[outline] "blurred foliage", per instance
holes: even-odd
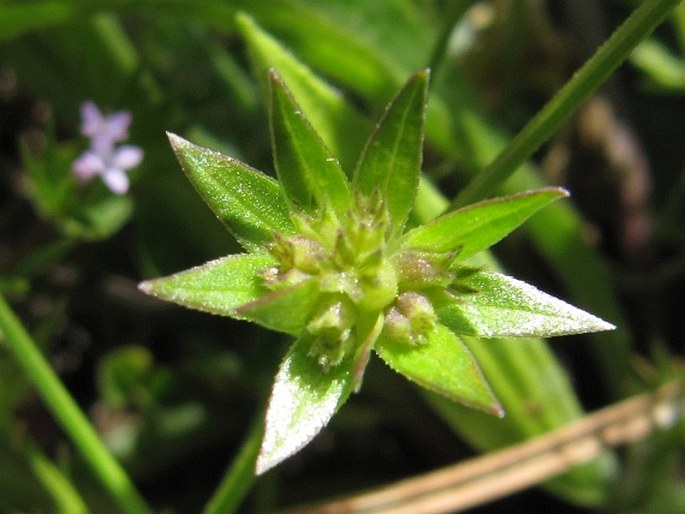
[[[134,286],[142,279],[168,274],[239,250],[180,171],[164,133],[170,131],[265,170],[273,170],[263,97],[265,59],[286,63],[292,57],[326,80],[320,102],[304,108],[315,123],[325,123],[336,101],[339,116],[355,126],[326,141],[344,162],[353,159],[387,101],[417,68],[433,65],[424,165],[427,178],[449,201],[549,99],[639,2],[611,0],[598,1],[348,0],[321,2],[310,0],[107,0],[0,0],[0,290],[10,297],[40,347],[153,506],[171,512],[197,512],[210,498],[263,408],[277,364],[289,341],[247,324],[188,311],[143,297]],[[620,326],[619,332],[552,341],[551,347],[561,363],[553,376],[537,375],[536,359],[551,359],[550,349],[538,341],[518,350],[505,342],[492,342],[493,369],[514,365],[519,371],[503,378],[506,391],[530,401],[503,421],[465,410],[447,412],[376,362],[371,362],[363,390],[305,451],[255,483],[243,511],[267,511],[286,504],[343,493],[415,474],[473,454],[465,439],[480,450],[508,444],[581,415],[580,404],[591,409],[680,376],[684,337],[685,225],[684,124],[685,7],[681,4],[669,19],[536,156],[501,188],[504,194],[548,183],[565,185],[574,193],[571,202],[550,206],[494,251],[505,269]],[[70,483],[93,512],[118,512],[37,399],[0,338],[0,470],[0,510],[6,512],[77,512],[80,507],[68,491]],[[630,448],[616,467],[613,459],[559,479],[552,487],[568,504],[547,496],[527,495],[506,504],[529,510],[553,504],[556,512],[582,512],[594,507],[623,512],[677,512],[683,503],[683,485],[676,480],[681,466],[682,430]],[[132,189],[126,197],[113,197],[98,181],[84,186],[73,181],[69,162],[87,146],[79,131],[79,105],[90,98],[107,112],[125,109],[133,113],[130,141],[146,150],[143,164],[131,173]],[[419,194],[418,214],[432,217],[446,206],[445,198],[428,186]],[[557,390],[564,415],[556,417],[540,407],[539,397],[553,398]],[[265,35],[260,39],[241,22],[240,11],[250,16]],[[301,87],[314,87],[306,76]]]

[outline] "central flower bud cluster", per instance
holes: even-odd
[[[454,281],[454,274],[449,268],[456,254],[435,254],[411,250],[395,250],[389,238],[389,216],[379,194],[368,197],[356,196],[354,208],[341,220],[329,209],[325,209],[315,218],[303,214],[294,220],[298,234],[289,236],[276,235],[268,250],[279,262],[278,266],[264,272],[265,286],[274,291],[314,279],[318,282],[319,300],[303,335],[311,340],[310,353],[325,371],[336,365],[366,336],[357,332],[359,318],[374,319],[381,313],[384,317],[384,332],[387,336],[414,344],[424,343],[427,335],[438,320],[429,297],[432,291],[443,290]]]

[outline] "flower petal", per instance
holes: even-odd
[[[114,154],[112,156],[111,163],[112,167],[127,170],[135,167],[139,165],[143,158],[144,153],[142,149],[136,146],[130,145],[124,145],[115,150]]]
[[[84,136],[92,137],[101,130],[101,128],[104,122],[104,119],[100,111],[94,102],[90,101],[85,101],[81,107],[81,116],[82,120],[81,131]]]
[[[124,170],[116,168],[108,168],[102,175],[102,180],[111,191],[116,194],[123,194],[127,192],[129,187],[129,179]]]
[[[127,111],[119,111],[110,115],[105,118],[105,123],[102,130],[103,135],[105,134],[113,141],[125,141],[128,137],[128,129],[132,119],[131,113]]]
[[[87,181],[93,178],[94,176],[102,174],[105,170],[105,164],[101,158],[91,151],[85,151],[72,165],[72,169],[77,178],[83,181]]]

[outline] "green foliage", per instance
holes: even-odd
[[[216,215],[229,230],[233,227],[238,227],[234,235],[245,248],[258,249],[271,239],[274,232],[289,234],[293,229],[289,219],[287,207],[281,190],[273,179],[235,160],[218,153],[211,154],[173,134],[169,134],[171,145],[188,177],[213,210]]]
[[[278,371],[266,415],[264,441],[255,467],[260,474],[305,446],[327,423],[353,390],[358,390],[372,349],[395,370],[417,383],[448,398],[498,414],[504,413],[465,344],[458,339],[458,333],[488,337],[509,336],[545,336],[613,329],[612,325],[511,278],[461,265],[462,260],[494,244],[546,204],[567,194],[561,190],[543,190],[488,202],[443,215],[426,226],[401,234],[416,197],[421,160],[428,71],[416,73],[389,105],[365,147],[351,183],[275,72],[271,70],[271,129],[275,166],[292,222],[283,234],[275,226],[273,211],[248,204],[259,195],[248,192],[241,201],[226,205],[243,186],[241,179],[245,175],[247,191],[257,190],[256,184],[270,184],[270,198],[281,200],[269,179],[236,162],[173,137],[172,143],[190,177],[202,177],[206,164],[220,187],[198,188],[210,206],[251,253],[234,256],[171,276],[141,283],[141,291],[190,307],[249,320],[298,337]],[[251,246],[265,237],[255,226],[274,227],[272,239],[261,243],[273,260]]]
[[[682,376],[677,337],[681,331],[683,214],[681,98],[685,36],[685,7],[677,0],[644,0],[630,14],[627,1],[588,4],[588,19],[626,22],[611,37],[569,15],[552,19],[553,2],[439,2],[411,0],[268,1],[0,0],[0,167],[4,195],[0,219],[0,288],[31,333],[23,334],[10,309],[0,308],[0,470],[0,510],[11,512],[197,512],[273,511],[312,496],[337,495],[464,457],[451,435],[485,453],[535,438],[583,417],[583,406],[594,408]],[[625,512],[679,511],[684,495],[678,476],[682,426],[620,453],[609,452],[542,485],[571,503]],[[130,142],[146,152],[126,195],[113,195],[101,182],[77,182],[71,164],[86,147],[79,133],[79,106],[90,98],[106,113],[131,111]],[[588,131],[582,106],[625,60],[628,67],[601,96],[614,110],[600,130]],[[619,326],[614,332],[607,323],[506,274],[505,268]],[[144,278],[144,293],[222,317],[205,316],[148,299],[134,288]],[[603,331],[549,343],[539,338],[590,330]],[[302,450],[321,431],[326,432],[301,454],[264,476],[254,477]],[[142,483],[155,504],[148,509],[132,483]],[[602,39],[608,40],[578,73],[573,72]],[[224,456],[236,456],[220,485]],[[53,430],[42,407],[46,406],[62,430]]]

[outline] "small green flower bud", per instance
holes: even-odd
[[[325,301],[322,307],[307,325],[307,332],[313,336],[309,354],[317,360],[325,371],[339,363],[346,354],[351,342],[351,329],[356,318],[353,305],[341,295],[333,295]]]
[[[437,253],[411,250],[407,250],[396,255],[393,260],[399,276],[399,281],[402,289],[419,289],[432,286],[445,287],[453,281],[453,275],[450,270],[450,266],[456,256],[454,252]]]
[[[410,321],[407,317],[402,314],[396,306],[392,306],[386,314],[385,319],[384,333],[392,339],[404,342],[404,343],[413,344],[413,338]]]
[[[396,304],[401,313],[410,320],[412,331],[416,334],[420,335],[428,332],[433,329],[437,320],[437,316],[430,301],[426,296],[413,292],[405,292],[398,297]]]
[[[269,248],[270,253],[280,262],[281,273],[294,269],[311,275],[316,274],[319,270],[320,264],[326,256],[325,251],[320,243],[307,237],[299,236],[293,236],[285,237],[278,234],[274,234],[274,241]]]
[[[377,273],[370,277],[365,277],[360,283],[362,294],[358,302],[358,307],[363,310],[368,311],[379,311],[383,309],[393,301],[397,295],[398,285],[397,276],[394,268],[388,264],[379,266]]]
[[[426,344],[428,333],[434,328],[437,321],[437,316],[430,301],[426,296],[410,291],[401,294],[386,315],[386,333],[392,338],[412,344]]]

